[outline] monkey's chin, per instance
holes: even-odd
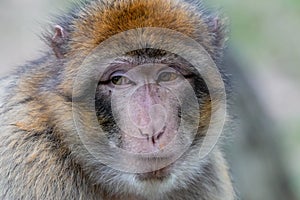
[[[163,181],[169,178],[171,174],[171,170],[172,166],[170,165],[168,166],[167,166],[158,170],[157,170],[150,172],[137,174],[136,177],[139,181]]]

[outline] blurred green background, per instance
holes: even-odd
[[[219,0],[207,1],[210,5],[221,9],[229,19],[231,25],[230,32],[230,42],[234,47],[240,57],[246,64],[244,69],[256,91],[264,109],[273,121],[272,128],[278,129],[276,137],[280,144],[279,148],[282,153],[284,163],[293,188],[300,200],[300,96],[300,0],[254,0],[250,1],[230,0],[223,1]]]
[[[289,177],[291,187],[300,200],[300,98],[300,0],[253,0],[249,1],[231,0],[207,0],[207,2],[213,6],[221,9],[229,19],[231,25],[230,32],[230,42],[235,48],[241,58],[246,64],[244,69],[256,91],[264,109],[273,121],[270,125],[277,130],[274,137],[278,141],[280,151],[282,152],[283,162]],[[249,183],[249,191],[254,192],[251,188],[255,188],[256,183]],[[252,102],[250,98],[249,104]]]
[[[279,147],[292,189],[300,198],[300,82],[300,0],[254,0],[250,1],[232,0],[207,0],[204,2],[214,8],[218,9],[228,17],[230,24],[230,32],[229,43],[234,47],[236,55],[246,65],[242,65],[244,71],[255,90],[264,110],[273,121],[270,125],[277,130],[274,134],[274,138],[279,142]],[[0,0],[0,75],[3,76],[25,61],[38,57],[44,45],[40,38],[41,32],[51,24],[51,15],[59,13],[71,4],[71,0],[21,0]],[[233,177],[238,180],[240,177]]]

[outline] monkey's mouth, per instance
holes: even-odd
[[[141,181],[156,181],[154,180],[162,181],[167,178],[171,175],[171,165],[169,165],[165,167],[158,170],[157,170],[150,172],[137,174],[137,178]]]

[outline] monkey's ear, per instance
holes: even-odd
[[[59,25],[55,25],[54,28],[54,33],[52,37],[50,38],[49,38],[51,46],[52,49],[57,58],[60,59],[64,58],[64,53],[65,53],[64,49],[64,45],[67,39],[67,37],[68,33],[65,31],[63,27]]]
[[[222,16],[221,18],[218,14],[214,16],[211,16],[208,20],[208,26],[209,32],[210,32],[212,37],[211,40],[211,44],[213,48],[212,58],[213,58],[215,62],[221,60],[223,56],[223,51],[226,46],[227,37],[228,33],[227,26],[228,23],[226,18]]]
[[[227,27],[227,23],[228,23],[226,18],[224,17],[216,16],[214,17],[213,17],[211,21],[211,25],[210,26],[214,36],[214,45],[218,48],[223,49],[227,40],[227,31],[228,33]]]

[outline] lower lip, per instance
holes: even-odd
[[[161,169],[150,172],[137,174],[137,178],[142,181],[149,181],[154,180],[161,181],[165,179],[170,176],[170,171],[171,165],[168,166],[163,168],[161,168]]]

